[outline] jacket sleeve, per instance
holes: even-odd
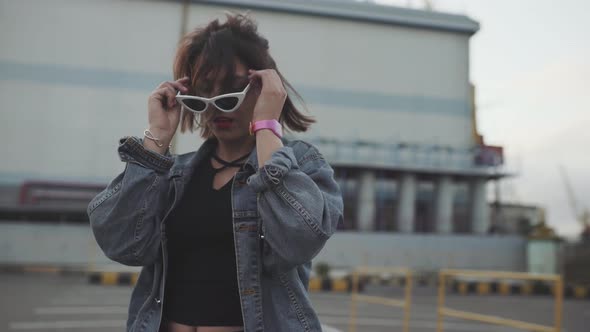
[[[295,147],[283,146],[273,153],[268,161],[253,175],[248,179],[248,183],[258,194],[258,203],[259,213],[262,220],[263,254],[263,268],[270,272],[285,271],[308,262],[317,255],[343,218],[343,203],[340,189],[334,178],[334,171],[315,147],[307,143],[299,141]],[[304,150],[298,161],[295,156],[294,149]]]
[[[171,187],[167,174],[173,163],[173,158],[167,150],[166,155],[161,155],[143,147],[142,140],[136,137],[125,137],[120,140],[118,151],[120,159],[126,163],[124,171],[115,177],[106,188],[90,201],[87,210],[92,231],[99,246],[108,258],[122,264],[133,266],[142,266],[151,264],[156,260],[160,246],[160,221],[167,210]]]

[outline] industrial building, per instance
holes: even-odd
[[[340,231],[317,258],[338,265],[358,265],[364,252],[372,252],[374,263],[431,268],[454,266],[524,270],[524,239],[518,236],[489,237],[492,227],[488,202],[489,182],[507,176],[501,147],[487,146],[477,131],[473,84],[469,77],[469,41],[480,25],[466,16],[348,1],[260,1],[219,0],[201,1],[63,1],[3,1],[3,18],[0,22],[0,92],[3,102],[0,131],[7,144],[0,145],[0,154],[5,156],[0,167],[3,209],[14,206],[42,205],[49,201],[73,206],[69,199],[80,203],[124,168],[116,152],[119,137],[141,134],[147,124],[146,97],[161,81],[169,80],[176,43],[183,33],[223,15],[224,11],[250,11],[263,35],[270,40],[271,51],[282,73],[302,95],[317,122],[309,133],[294,136],[315,144],[334,168],[345,198],[345,219]],[[202,141],[194,134],[177,134],[173,151],[180,153],[196,150]],[[36,193],[42,192],[31,205],[27,197]],[[67,184],[77,191],[75,195],[67,193]],[[21,193],[25,181],[30,191]],[[357,253],[344,256],[346,248]],[[419,256],[408,256],[407,252],[419,252]],[[368,247],[383,242],[382,247]]]

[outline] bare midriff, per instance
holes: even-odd
[[[173,321],[168,321],[167,332],[239,332],[243,331],[243,326],[193,326],[181,324]]]

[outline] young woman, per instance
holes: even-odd
[[[265,332],[321,331],[321,326],[308,298],[307,289],[312,258],[320,251],[342,218],[343,205],[340,190],[333,176],[333,170],[315,147],[301,140],[288,141],[282,137],[282,129],[305,131],[314,120],[298,111],[286,91],[286,86],[297,95],[279,72],[268,50],[268,41],[259,35],[255,23],[244,15],[229,15],[223,25],[217,20],[186,35],[180,43],[174,64],[175,81],[163,82],[151,93],[148,103],[149,128],[145,130],[143,138],[125,137],[120,140],[119,154],[126,167],[89,205],[88,212],[95,239],[108,257],[123,264],[143,267],[130,300],[127,331],[210,332]],[[182,133],[197,127],[205,141],[197,151],[180,155],[170,155],[168,148],[180,122]]]

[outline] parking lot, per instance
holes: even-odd
[[[132,286],[109,286],[89,284],[84,276],[63,276],[51,274],[27,274],[5,273],[0,275],[0,290],[2,294],[0,304],[0,331],[60,331],[105,332],[124,331],[128,301]],[[553,303],[551,297],[527,296],[463,296],[449,294],[447,301],[449,307],[486,314],[550,325],[553,318]],[[366,332],[402,331],[403,315],[400,309],[381,305],[358,303],[359,313],[357,331]],[[344,331],[348,331],[350,296],[346,294],[319,292],[310,295],[323,324]],[[413,295],[410,330],[414,332],[436,331],[436,289],[428,287],[414,289]],[[564,304],[563,319],[563,331],[574,332],[587,332],[587,323],[590,319],[590,300],[566,300]],[[445,319],[445,331],[517,331],[513,329],[457,319]],[[390,287],[369,287],[366,293],[384,296],[401,298],[402,289]]]

